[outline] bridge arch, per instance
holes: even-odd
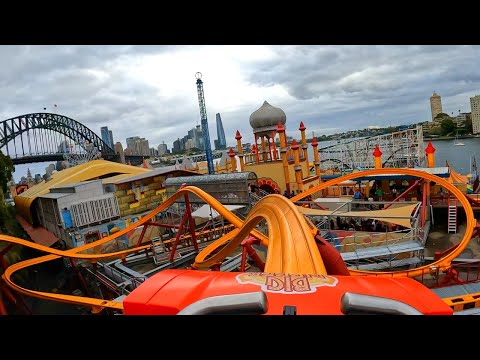
[[[92,144],[101,153],[103,158],[108,159],[113,159],[116,155],[115,151],[90,129],[79,122],[66,116],[52,113],[31,113],[4,120],[0,122],[0,149],[6,147],[8,156],[8,143],[24,133],[29,134],[29,130],[42,129],[54,131],[63,135],[71,139],[76,143],[81,145],[87,141]],[[22,136],[22,150],[25,156],[24,144]],[[31,149],[31,144],[27,144]]]

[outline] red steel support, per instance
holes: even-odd
[[[247,251],[246,246],[243,246],[242,251],[241,263],[240,268],[240,272],[245,272],[246,268],[247,255]]]
[[[0,315],[8,315],[8,313],[7,313],[5,305],[4,305],[1,293],[0,294]]]
[[[260,240],[252,236],[249,236],[249,237],[242,241],[241,245],[243,246],[242,253],[242,257],[241,270],[239,271],[245,271],[246,263],[246,254],[244,257],[244,253],[248,254],[252,259],[260,270],[260,271],[264,271],[265,264],[261,258],[260,258],[255,250],[252,246],[252,245],[256,244],[260,244]]]
[[[27,305],[24,300],[21,296],[21,294],[18,294],[18,301],[17,299],[4,284],[0,284],[0,288],[6,297],[11,302],[19,309],[24,313],[29,315],[33,314],[32,313],[30,309]],[[1,293],[0,296],[1,298]]]
[[[192,219],[190,208],[190,204],[188,198],[188,194],[186,194],[185,197],[185,201],[186,207],[180,223],[176,237],[173,245],[171,251],[170,258],[170,262],[173,262],[176,249],[179,243],[181,234],[183,230],[187,218]],[[195,239],[195,234],[192,234],[192,237],[196,251],[198,252],[198,246]],[[183,183],[180,187],[179,189],[181,189],[187,186],[187,184]],[[193,225],[192,221],[191,223],[190,222],[191,226]]]
[[[78,268],[76,264],[76,262],[73,258],[69,258],[69,260],[77,275],[84,289],[86,294],[91,297],[90,291],[89,291],[87,283],[81,272]]]
[[[187,218],[187,211],[185,211],[182,217],[178,231],[174,242],[171,249],[170,259],[170,263],[174,261],[174,255],[177,247],[180,241],[180,237],[184,227],[185,222]]]
[[[146,222],[143,226],[143,228],[136,245],[136,247],[139,247],[143,240],[144,235],[147,229],[148,225]]]
[[[4,249],[0,251],[0,256],[2,259],[4,255],[12,248],[14,244],[12,243],[11,243],[7,245]]]
[[[397,201],[405,195],[411,190],[415,187],[417,186],[420,181],[421,180],[418,180],[408,188],[394,199],[392,200],[393,202]],[[388,205],[384,207],[384,209],[388,209],[392,204],[388,204]]]
[[[188,221],[189,221],[192,243],[196,252],[199,252],[199,248],[197,243],[195,229],[195,224],[192,216],[191,207],[189,200],[188,193],[184,194],[186,208],[185,210],[187,214]]]

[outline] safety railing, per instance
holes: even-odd
[[[354,252],[360,249],[363,249],[381,246],[389,246],[405,242],[410,242],[415,240],[422,241],[418,237],[418,233],[416,233],[415,229],[403,230],[381,233],[372,233],[358,234],[357,232],[353,231],[351,235],[341,237],[335,236],[336,241],[340,244],[335,247],[341,252]],[[400,237],[392,236],[392,234],[404,234]],[[353,240],[346,243],[342,242],[349,238]],[[379,240],[374,240],[375,237],[379,238],[383,238]],[[367,242],[362,242],[362,240],[366,240],[371,240]]]

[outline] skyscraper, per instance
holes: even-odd
[[[218,112],[216,115],[217,139],[217,141],[215,141],[216,146],[216,150],[219,150],[226,149],[226,141],[225,134],[220,114]]]
[[[432,95],[430,98],[431,111],[432,117],[432,121],[434,121],[436,116],[440,113],[442,113],[442,108],[441,97],[435,92],[434,91]]]
[[[480,133],[480,95],[476,95],[476,96],[470,98],[471,110],[471,118],[472,124],[473,134],[477,134]]]
[[[104,126],[105,127],[101,127],[101,137],[104,143],[105,142],[108,146],[110,142],[109,137],[109,132],[108,127]]]
[[[101,127],[101,137],[104,142],[111,148],[114,149],[113,136],[112,131],[107,128],[109,127],[103,126],[105,127]]]
[[[113,134],[111,130],[107,131],[109,132],[109,142],[112,149],[113,149],[115,144],[114,145],[113,138]]]
[[[158,152],[159,156],[166,154],[168,152],[167,145],[164,143],[158,145]]]

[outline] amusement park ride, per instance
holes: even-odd
[[[66,250],[60,250],[10,236],[0,235],[0,241],[10,243],[0,254],[0,266],[4,269],[0,290],[10,299],[16,299],[10,289],[22,294],[51,301],[68,303],[90,308],[92,313],[135,315],[256,314],[279,315],[283,314],[314,315],[371,314],[450,315],[480,307],[480,290],[465,297],[442,297],[420,282],[426,277],[461,282],[452,263],[468,245],[475,231],[478,236],[480,227],[474,216],[471,201],[479,205],[478,199],[469,199],[451,182],[433,173],[433,148],[426,149],[430,169],[414,168],[423,162],[424,154],[421,128],[379,138],[368,138],[360,142],[319,149],[316,137],[312,140],[315,174],[310,169],[304,123],[300,122],[301,142],[288,145],[285,126],[286,116],[282,110],[265,103],[249,117],[256,141],[251,153],[243,154],[242,135],[237,130],[237,155],[230,148],[231,172],[236,172],[237,156],[241,173],[255,173],[260,187],[273,191],[269,194],[255,199],[255,203],[244,219],[236,215],[211,194],[195,186],[182,186],[153,210],[126,228],[87,244]],[[406,185],[407,190],[416,186],[420,179],[423,183],[422,205],[419,211],[423,227],[428,216],[427,195],[430,191],[430,182],[440,186],[464,208],[466,225],[462,240],[458,244],[435,257],[432,262],[407,269],[374,271],[350,267],[337,249],[307,215],[305,209],[297,203],[352,180],[388,177],[406,176],[415,183]],[[57,293],[29,289],[16,282],[15,273],[22,269],[63,258],[76,267],[76,263],[86,264],[95,272],[103,261],[115,259],[123,264],[131,257],[153,256],[156,264],[159,246],[166,261],[172,263],[183,256],[181,252],[187,245],[195,251],[195,259],[182,268],[166,268],[139,282],[123,296],[98,298]],[[189,195],[202,199],[209,207],[221,215],[226,224],[218,238],[202,242],[194,226]],[[213,164],[201,73],[196,73],[197,89],[209,176],[216,173]],[[48,254],[6,266],[3,256],[15,244],[30,247]],[[105,244],[116,244],[120,237],[142,226],[137,245],[126,249],[106,252]],[[186,207],[179,225],[157,222],[157,215],[169,210],[180,199]],[[147,226],[167,227],[177,232],[172,238],[142,242]],[[235,256],[241,256],[241,263],[231,271],[225,271],[224,263]],[[23,195],[18,203],[31,204],[35,197]],[[188,242],[183,242],[181,231],[190,231]],[[382,164],[378,143],[384,150],[386,159]],[[0,314],[6,314],[5,308],[0,297]],[[338,164],[344,164],[351,172],[344,175],[346,168],[339,169]],[[284,191],[288,194],[298,191],[293,197],[280,196]],[[331,172],[320,174],[320,164]],[[275,139],[276,133],[280,138],[278,150]],[[79,270],[80,283],[85,283]],[[382,167],[387,161],[392,167]],[[230,172],[226,163],[224,172]]]
[[[473,210],[465,196],[453,185],[444,179],[421,170],[386,168],[357,172],[324,182],[290,199],[276,194],[265,196],[251,209],[244,221],[228,210],[217,200],[197,187],[184,186],[149,214],[133,224],[131,228],[142,226],[159,213],[171,206],[179,198],[192,194],[201,198],[233,225],[234,229],[202,249],[188,268],[164,270],[147,279],[122,299],[110,300],[38,291],[25,288],[15,283],[13,274],[24,268],[63,257],[77,261],[81,260],[93,263],[109,258],[125,258],[128,254],[152,251],[153,244],[141,245],[126,250],[100,254],[91,252],[97,246],[112,241],[132,229],[128,228],[90,244],[64,251],[46,247],[10,236],[0,235],[0,240],[45,251],[47,255],[17,263],[5,269],[2,279],[10,288],[23,294],[49,300],[77,304],[90,307],[93,313],[99,313],[105,309],[126,315],[151,314],[159,315],[176,314],[417,314],[453,314],[455,307],[416,280],[428,274],[449,273],[452,262],[468,244],[476,226]],[[294,203],[318,191],[345,181],[360,177],[400,173],[440,184],[464,206],[466,217],[466,229],[462,240],[454,249],[429,264],[412,269],[397,271],[365,271],[348,269],[337,250],[321,236],[317,228],[299,210]],[[253,265],[249,270],[244,261],[239,271],[227,272],[219,271],[221,262],[240,248]],[[268,236],[258,230],[257,225],[264,220],[268,227]],[[266,256],[264,262],[257,254],[258,245],[266,249]],[[172,247],[174,253],[179,241],[178,237]],[[474,307],[478,301],[472,296]],[[195,236],[192,240],[197,250]]]

